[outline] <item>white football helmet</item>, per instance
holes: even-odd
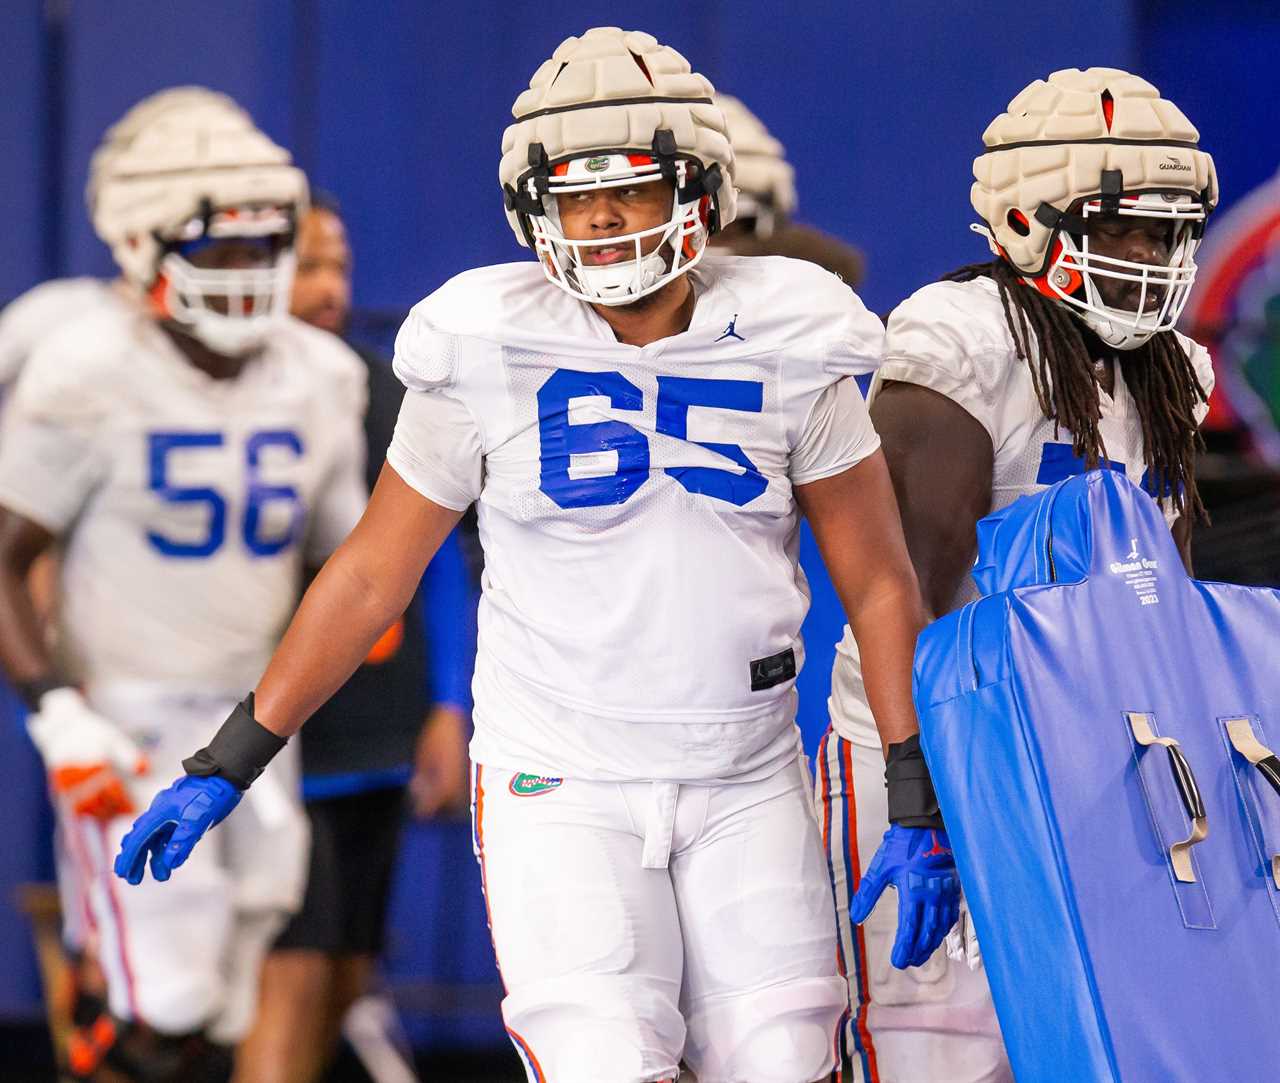
[[[700,262],[709,236],[734,216],[733,159],[723,115],[715,103],[713,88],[681,55],[644,33],[604,26],[565,40],[539,69],[512,109],[515,122],[504,132],[500,176],[508,218],[519,243],[533,249],[550,281],[581,300],[609,305],[628,304],[659,289]],[[555,195],[664,181],[673,184],[672,211],[667,221],[652,229],[604,239],[576,240],[563,236]],[[633,245],[634,258],[603,266],[591,266],[583,256],[593,248]]]
[[[106,130],[90,161],[85,193],[86,204],[91,220],[95,212],[97,193],[101,177],[109,171],[112,156],[130,145],[136,135],[166,112],[183,110],[190,111],[203,108],[215,110],[221,109],[251,124],[252,120],[247,112],[228,95],[201,86],[189,85],[169,88],[157,92],[136,103],[115,123]]]
[[[1060,70],[1024,89],[983,133],[986,150],[975,160],[971,202],[984,223],[973,228],[986,235],[993,252],[1009,262],[1039,292],[1074,311],[1107,345],[1130,350],[1177,323],[1196,275],[1195,255],[1206,220],[1219,198],[1213,159],[1198,147],[1198,133],[1179,109],[1143,79],[1116,69]],[[1169,260],[1162,266],[1107,256],[1089,249],[1089,218],[1101,215],[1164,220],[1170,227]],[[1098,278],[1138,283],[1138,301],[1134,311],[1106,305],[1097,286]]]
[[[202,96],[185,87],[180,95],[112,128],[94,160],[87,196],[96,232],[110,248],[127,281],[146,294],[157,317],[177,323],[213,351],[228,356],[239,356],[258,348],[276,321],[287,312],[294,265],[293,243],[296,218],[308,201],[305,176],[291,164],[290,155],[256,128],[247,114],[221,95]],[[203,246],[231,237],[265,249],[261,267],[217,269],[199,267],[190,257]]]
[[[725,115],[734,155],[738,221],[750,219],[754,224],[752,231],[757,238],[765,239],[772,235],[780,223],[793,214],[797,201],[793,168],[786,159],[785,148],[769,131],[760,119],[737,98],[721,93],[715,99]]]

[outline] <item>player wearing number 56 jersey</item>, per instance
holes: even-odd
[[[178,891],[121,892],[106,866],[136,807],[144,807],[261,671],[295,604],[304,564],[319,565],[357,520],[362,507],[364,367],[340,342],[287,316],[293,219],[307,197],[304,178],[238,108],[219,98],[183,96],[139,107],[146,116],[96,158],[91,208],[99,231],[112,244],[132,293],[73,319],[38,343],[6,408],[0,459],[0,659],[34,709],[28,727],[46,762],[64,836],[87,893],[88,915],[120,1039],[107,1055],[106,1066],[128,1078],[185,1079],[197,1034],[224,1046],[238,1040],[251,1018],[260,958],[284,915],[300,901],[307,854],[294,762],[282,757],[242,822],[228,826]],[[34,622],[23,573],[38,553],[56,543],[61,549],[56,646],[48,651]]]
[[[709,234],[734,216],[733,157],[709,83],[647,34],[602,27],[564,42],[517,101],[500,168],[511,226],[539,260],[462,273],[414,309],[397,340],[395,369],[408,388],[387,463],[363,520],[317,578],[257,689],[126,836],[116,870],[130,881],[171,874],[211,823],[228,814],[266,761],[350,672],[463,510],[475,502],[486,556],[475,684],[474,833],[506,996],[502,1015],[531,1080],[642,1083],[676,1078],[682,1058],[704,1083],[812,1083],[837,1069],[836,1037],[845,1002],[824,865],[793,717],[807,589],[796,561],[798,514],[809,516],[864,649],[878,719],[890,742],[911,733],[910,659],[921,610],[876,435],[851,375],[875,366],[883,328],[834,275],[787,259],[702,258]]]

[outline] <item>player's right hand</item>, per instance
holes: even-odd
[[[226,779],[216,776],[201,777],[188,775],[180,778],[154,798],[149,808],[136,819],[133,826],[123,839],[113,867],[116,875],[135,885],[142,882],[148,861],[155,881],[166,881],[175,869],[185,862],[196,844],[210,828],[222,821],[238,804],[243,792]]]
[[[116,725],[93,711],[78,691],[71,687],[59,687],[44,693],[39,700],[39,709],[28,717],[27,728],[44,761],[54,795],[75,813],[106,821],[135,810],[122,776],[145,774],[148,768],[147,759],[138,746]]]
[[[850,915],[856,925],[868,917],[885,889],[891,886],[897,891],[898,920],[896,937],[891,952],[891,963],[899,969],[923,965],[938,947],[958,919],[961,890],[953,855],[945,829],[912,827],[891,823],[851,902]]]

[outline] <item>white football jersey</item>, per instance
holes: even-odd
[[[89,688],[124,682],[242,697],[257,681],[297,601],[303,562],[318,563],[343,539],[363,510],[365,367],[339,339],[292,319],[286,321],[234,380],[214,380],[192,365],[139,305],[101,307],[40,342],[16,384],[0,435],[0,503],[61,538],[58,646],[67,675]]]
[[[80,318],[98,308],[129,304],[123,292],[111,282],[91,276],[51,280],[37,285],[15,299],[0,312],[0,388],[6,393],[17,379],[24,364],[40,340],[64,326],[67,322]]]
[[[641,348],[620,343],[597,312],[547,282],[536,262],[467,271],[416,306],[397,338],[395,370],[409,388],[387,460],[405,481],[432,501],[459,510],[476,500],[485,559],[476,672],[474,761],[490,766],[557,777],[707,781],[763,777],[792,759],[797,749],[794,679],[803,661],[799,630],[808,605],[807,585],[796,561],[798,516],[793,487],[844,471],[875,451],[879,442],[850,374],[869,371],[879,359],[883,327],[838,278],[812,265],[788,259],[715,256],[691,273],[697,300],[689,330]]]
[[[1042,414],[1028,364],[1017,356],[994,280],[984,276],[965,282],[935,282],[920,289],[891,313],[886,333],[885,358],[871,385],[871,399],[886,380],[923,385],[957,402],[988,430],[994,450],[991,512],[1005,507],[1023,495],[1037,492],[1084,469],[1084,462],[1073,455],[1070,434]],[[879,747],[880,743],[865,696],[857,645],[847,624],[835,658],[829,707],[833,727],[845,739]],[[1139,414],[1116,365],[1113,396],[1100,390],[1100,430],[1110,465],[1140,485],[1147,470]],[[1211,393],[1215,378],[1207,349],[1179,333],[1206,394]],[[953,609],[980,596],[970,577],[965,577],[953,603]],[[1170,500],[1162,501],[1168,523],[1177,519]],[[1196,422],[1202,421],[1209,407],[1203,404],[1197,409]]]

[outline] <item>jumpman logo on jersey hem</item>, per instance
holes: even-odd
[[[736,322],[738,315],[736,312],[729,322],[724,332],[714,341],[718,343],[723,340],[731,337],[745,342],[745,338],[736,332]]]

